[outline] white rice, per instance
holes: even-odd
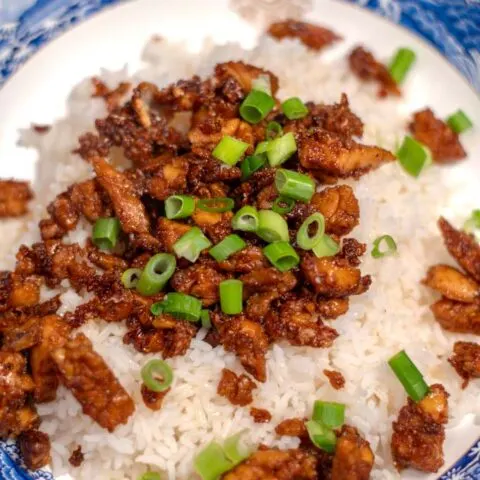
[[[169,360],[175,372],[174,384],[159,413],[145,408],[140,395],[140,368],[152,356],[139,353],[122,343],[125,325],[91,322],[82,328],[136,402],[136,411],[128,423],[109,434],[81,412],[80,406],[67,390],[60,388],[57,401],[39,406],[43,421],[41,428],[52,437],[53,473],[58,476],[68,473],[77,479],[134,479],[148,468],[163,472],[169,480],[191,478],[192,459],[201,446],[215,438],[220,440],[242,429],[249,428],[248,441],[286,448],[297,446],[297,439],[275,436],[274,427],[284,418],[309,416],[315,399],[325,399],[347,403],[347,422],[359,427],[371,444],[376,457],[373,479],[398,479],[391,460],[390,449],[391,423],[406,400],[402,387],[387,368],[386,359],[404,347],[431,383],[442,382],[450,393],[451,416],[448,428],[454,427],[468,414],[480,414],[480,385],[474,382],[465,390],[459,390],[460,379],[446,361],[456,340],[470,338],[444,332],[435,321],[428,308],[436,296],[419,283],[429,265],[442,262],[451,263],[435,224],[440,214],[445,214],[455,223],[463,221],[462,214],[475,207],[467,201],[476,197],[460,179],[475,177],[468,161],[454,168],[432,167],[416,180],[406,175],[395,162],[352,183],[361,206],[361,222],[352,235],[369,244],[379,235],[388,233],[396,239],[399,248],[397,256],[376,260],[365,254],[362,271],[373,276],[373,284],[367,294],[351,298],[351,307],[346,315],[332,323],[340,334],[333,347],[325,350],[274,345],[267,355],[268,380],[254,391],[254,406],[269,409],[273,417],[270,424],[254,424],[247,408],[236,408],[215,393],[222,368],[244,371],[233,354],[224,352],[222,347],[212,348],[201,340],[205,332],[200,333],[185,356]],[[206,43],[201,54],[189,55],[181,45],[170,45],[162,41],[152,41],[144,51],[145,68],[134,76],[134,80],[151,80],[162,86],[195,73],[207,75],[216,63],[239,58],[271,70],[280,77],[280,97],[297,95],[306,100],[334,102],[346,91],[354,110],[366,124],[365,143],[378,143],[392,150],[404,134],[409,113],[400,99],[377,100],[375,87],[359,83],[349,72],[345,60],[330,61],[307,50],[296,41],[275,42],[266,38],[252,51],[242,50],[238,45],[215,46]],[[0,267],[11,269],[19,242],[30,244],[39,240],[37,221],[44,216],[46,204],[68,185],[91,175],[90,167],[71,152],[80,134],[93,128],[93,119],[106,115],[103,101],[91,98],[90,80],[85,80],[71,93],[67,118],[59,120],[45,136],[24,131],[23,143],[38,150],[40,160],[33,213],[27,222],[14,221],[0,227],[3,237]],[[68,288],[68,281],[61,288],[64,313],[87,300]],[[345,389],[338,391],[333,389],[322,372],[326,368],[342,371],[346,379]],[[67,461],[76,445],[81,445],[86,458],[81,467],[73,469]],[[102,72],[101,76],[112,86],[128,78],[128,71]],[[68,239],[83,242],[91,230],[83,223]],[[44,296],[55,294],[44,290]]]

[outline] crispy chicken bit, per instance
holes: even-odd
[[[171,389],[169,388],[161,392],[155,392],[151,390],[144,384],[142,384],[141,391],[142,398],[146,406],[150,409],[156,411],[160,410],[162,406],[165,397]]]
[[[99,97],[104,99],[109,112],[113,111],[120,105],[123,98],[128,92],[131,86],[130,82],[120,82],[115,89],[110,89],[106,84],[96,77],[92,77],[91,81],[94,89],[92,97]]]
[[[228,272],[245,273],[249,273],[255,270],[268,267],[268,262],[260,247],[252,246],[248,246],[240,251],[235,253],[222,262],[217,263],[219,268]]]
[[[107,217],[110,213],[104,204],[100,190],[100,187],[98,183],[94,178],[74,185],[71,188],[70,198],[72,202],[88,221],[94,222],[99,218],[103,216]]]
[[[62,347],[53,351],[52,356],[57,365],[63,383],[70,389],[77,400],[82,406],[84,414],[88,415],[101,426],[111,432],[119,425],[126,423],[135,409],[134,402],[116,378],[101,356],[94,351],[91,342],[84,334],[80,333]]]
[[[69,458],[69,462],[72,466],[77,467],[78,467],[83,463],[84,459],[84,455],[82,451],[82,447],[79,445],[72,453],[70,457]]]
[[[158,221],[156,231],[156,235],[167,252],[173,253],[173,246],[176,241],[180,239],[183,235],[189,231],[192,227],[186,224],[167,219],[166,217],[160,217]]]
[[[472,279],[453,267],[446,265],[437,265],[432,267],[427,271],[427,276],[422,283],[436,290],[446,297],[452,300],[462,302],[471,303],[480,297],[480,285]]]
[[[462,302],[458,302],[444,298],[436,302],[430,307],[436,319],[444,329],[455,332],[462,333],[468,333],[480,335],[480,303],[468,304]]]
[[[349,305],[349,298],[333,298],[335,299],[317,300],[317,309],[319,314],[321,318],[328,319],[335,319],[344,314],[348,311]]]
[[[454,344],[453,355],[448,360],[463,380],[462,388],[466,388],[468,385],[471,378],[480,378],[480,345],[476,343],[459,341]]]
[[[255,293],[264,293],[274,291],[276,291],[283,294],[293,289],[297,284],[297,280],[294,274],[289,271],[285,272],[281,272],[274,268],[258,268],[240,277],[240,279],[243,283],[245,292],[249,296]]]
[[[456,230],[448,221],[441,217],[438,222],[438,224],[443,236],[445,244],[449,252],[465,270],[469,274],[478,282],[480,282],[480,244],[477,243],[472,235]]]
[[[250,407],[250,415],[253,419],[255,423],[269,423],[271,420],[272,416],[270,412],[268,410],[254,407]]]
[[[342,236],[348,234],[359,222],[360,213],[358,201],[355,196],[351,187],[346,185],[341,185],[333,187],[327,188],[318,193],[315,193],[311,200],[313,208],[321,213],[325,218],[325,227],[326,233]]]
[[[6,351],[15,351],[19,352],[30,348],[38,343],[40,335],[40,319],[37,317],[32,317],[25,320],[24,323],[20,323],[10,328],[5,329],[3,332],[3,336],[2,349]]]
[[[291,19],[285,20],[271,24],[268,30],[268,34],[279,40],[286,38],[297,38],[307,47],[317,51],[322,49],[341,39],[337,34],[326,28],[306,22],[298,21]]]
[[[352,51],[349,57],[349,62],[352,72],[357,75],[360,79],[368,81],[373,80],[379,83],[380,89],[379,87],[378,97],[384,97],[390,95],[398,96],[401,95],[400,89],[395,81],[391,76],[387,68],[376,60],[372,53],[359,46]]]
[[[306,419],[298,418],[292,418],[284,420],[276,426],[275,431],[278,435],[283,436],[289,436],[303,438],[308,438],[308,433],[305,424]]]
[[[345,384],[345,379],[342,373],[338,371],[324,369],[323,372],[324,374],[328,379],[331,385],[335,390],[339,390],[343,388]]]
[[[0,180],[0,218],[23,216],[28,211],[28,202],[33,198],[33,194],[29,186],[28,182],[17,181],[13,180]]]
[[[18,446],[26,466],[31,470],[35,470],[50,464],[50,449],[51,447],[48,435],[38,430],[28,430],[28,431],[21,433],[18,439]]]
[[[317,471],[316,473],[317,461],[315,456],[299,449],[285,450],[266,449],[257,451],[246,460],[238,465],[233,469],[223,475],[222,480],[317,480]]]
[[[331,475],[331,480],[368,480],[374,463],[374,455],[368,442],[362,438],[356,428],[350,426],[344,425],[339,435],[336,446]]]
[[[164,200],[169,196],[175,193],[179,193],[185,190],[187,182],[188,162],[185,157],[172,157],[163,158],[156,168],[152,176],[147,180],[146,185],[147,192],[154,198],[160,200]]]
[[[197,226],[201,228],[214,243],[218,243],[231,233],[232,233],[231,221],[233,216],[232,212],[217,213],[215,212],[208,212],[197,209],[192,215],[192,219]]]
[[[433,160],[439,163],[448,163],[457,161],[466,157],[466,153],[461,144],[459,139],[459,135],[452,130],[444,121],[435,117],[431,109],[425,109],[414,114],[412,123],[410,125],[410,129],[414,137],[429,148],[432,153]]]
[[[417,404],[409,398],[408,404],[401,409],[397,421],[393,423],[393,432],[391,445],[394,462],[398,470],[411,467],[424,472],[437,472],[444,463],[443,454],[443,444],[445,437],[444,425],[448,419],[448,394],[440,384],[430,386],[430,392]]]
[[[237,375],[231,370],[224,368],[222,371],[222,376],[217,388],[217,392],[219,395],[227,398],[231,404],[236,405],[243,406],[247,405],[253,401],[252,392],[257,386],[254,381],[252,381],[246,374]]]
[[[13,273],[10,277],[11,284],[10,285],[9,306],[13,308],[22,307],[28,307],[33,306],[39,303],[41,281],[39,277],[33,276],[25,278],[22,276]]]

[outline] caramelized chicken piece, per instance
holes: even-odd
[[[100,268],[107,271],[116,271],[122,273],[128,268],[128,263],[119,256],[107,253],[100,250],[90,243],[87,248],[88,259],[94,264]]]
[[[339,390],[343,388],[345,384],[345,379],[342,373],[334,370],[330,370],[324,369],[323,372],[324,374],[328,379],[331,385],[335,390]]]
[[[335,298],[331,299],[317,300],[317,309],[319,314],[321,318],[328,319],[335,319],[344,314],[348,311],[349,306],[349,302],[348,298]]]
[[[49,464],[51,459],[50,456],[50,449],[51,447],[48,435],[38,430],[27,430],[29,431],[22,432],[18,438],[17,443],[26,466],[31,470],[36,470]]]
[[[317,480],[317,471],[316,473],[317,461],[315,456],[302,450],[298,449],[287,450],[283,451],[274,449],[262,449],[254,453],[244,461],[222,476],[222,480]]]
[[[166,251],[172,253],[174,243],[181,238],[184,234],[188,232],[192,227],[186,224],[167,219],[166,217],[159,217],[156,230],[156,236],[160,241]]]
[[[247,405],[253,401],[252,393],[253,389],[257,388],[256,384],[246,374],[237,375],[231,370],[224,368],[222,371],[222,376],[217,388],[217,393],[221,396],[226,397],[232,405],[236,405],[243,406]]]
[[[351,140],[346,140],[335,134],[321,129],[314,129],[308,132],[300,138],[298,143],[300,164],[305,168],[311,170],[313,174],[321,173],[319,174],[342,178],[353,177],[357,178],[371,170],[379,167],[383,164],[395,160],[395,156],[390,152],[379,147],[359,144]]]
[[[111,214],[104,204],[100,190],[100,186],[94,178],[89,180],[75,184],[71,188],[70,195],[71,201],[89,222],[94,222],[101,217],[107,217]]]
[[[289,271],[285,272],[281,272],[274,268],[258,268],[249,273],[243,275],[239,278],[243,283],[246,294],[248,297],[254,293],[262,293],[276,291],[283,294],[295,288],[297,280],[294,274]]]
[[[115,213],[121,224],[123,231],[127,233],[149,233],[149,221],[143,204],[136,193],[132,183],[125,174],[118,171],[104,159],[100,157],[96,157],[90,160],[96,173],[98,181],[108,194],[112,202]]]
[[[443,120],[436,118],[431,109],[425,109],[414,114],[412,123],[410,125],[410,129],[414,137],[430,149],[434,161],[440,163],[448,163],[457,161],[466,157],[466,153],[459,139],[459,135],[452,130]]]
[[[162,333],[163,337],[161,344],[161,349],[164,358],[168,358],[185,354],[189,347],[192,339],[197,334],[197,329],[191,322],[178,320],[171,316],[164,313],[153,321],[153,326]],[[155,337],[155,331],[153,331],[154,339]]]
[[[344,424],[339,434],[336,446],[331,475],[331,480],[368,480],[374,463],[374,455],[368,442],[362,438],[356,428]]]
[[[222,262],[217,263],[219,268],[228,272],[245,273],[249,273],[255,270],[267,268],[269,264],[260,247],[249,245],[240,251],[235,253]]]
[[[233,217],[233,213],[231,212],[218,213],[214,212],[208,212],[197,209],[192,215],[192,219],[196,225],[202,229],[205,233],[215,244],[218,243],[227,236],[232,233],[231,221]]]
[[[53,350],[52,356],[57,365],[63,383],[70,389],[77,400],[82,406],[84,414],[88,415],[101,426],[111,432],[119,425],[126,423],[135,410],[134,402],[116,378],[101,356],[94,351],[91,342],[84,334],[80,333],[70,340],[63,347]]]
[[[446,297],[452,300],[462,302],[471,303],[480,297],[480,285],[472,279],[453,267],[446,265],[437,265],[430,268],[427,273],[427,277],[423,281],[424,284],[436,290]]]
[[[11,328],[7,328],[3,333],[2,349],[6,351],[14,351],[19,352],[30,348],[39,342],[41,325],[41,320],[37,317],[31,317],[26,319],[22,324],[20,322]]]
[[[443,444],[445,437],[444,425],[448,420],[448,394],[442,385],[436,384],[431,386],[429,392],[424,399],[417,403],[409,398],[408,404],[401,409],[397,421],[393,423],[393,432],[391,446],[394,463],[399,471],[410,467],[425,472],[437,472],[444,463],[443,454]]]
[[[286,38],[297,38],[307,47],[317,51],[322,49],[341,39],[337,34],[326,28],[306,22],[298,21],[291,19],[285,20],[271,24],[268,30],[268,34],[279,40]]]
[[[263,293],[255,293],[248,298],[246,307],[245,311],[248,318],[263,324],[266,318],[271,312],[272,306],[272,302],[277,299],[282,295],[275,290],[269,292]]]
[[[472,276],[477,282],[480,282],[480,246],[472,235],[456,230],[448,221],[441,217],[438,222],[438,224],[443,236],[445,244],[449,252],[466,272]]]
[[[360,213],[358,201],[355,196],[351,187],[346,185],[341,185],[333,187],[327,188],[317,193],[315,193],[311,200],[312,207],[325,217],[325,229],[326,233],[340,236],[348,234],[359,222]]]
[[[271,420],[272,416],[270,412],[268,410],[254,407],[251,407],[249,412],[255,423],[269,423]]]
[[[47,210],[53,223],[58,226],[58,230],[65,233],[76,228],[79,218],[79,214],[76,206],[71,199],[69,192],[64,192],[59,195],[48,205]]]
[[[144,384],[142,384],[141,391],[142,398],[146,406],[150,409],[154,411],[160,410],[163,404],[163,400],[170,390],[169,388],[161,392],[155,392],[151,390]]]
[[[98,97],[103,98],[106,104],[108,112],[112,112],[120,105],[123,98],[128,92],[130,90],[131,84],[128,82],[120,82],[115,89],[111,89],[102,81],[96,77],[92,77],[91,81],[94,89],[91,97]]]
[[[84,455],[82,451],[82,447],[79,445],[72,453],[69,458],[69,462],[72,466],[77,467],[78,467],[83,463],[84,459]]]
[[[28,307],[33,306],[39,303],[41,281],[40,277],[32,276],[25,278],[14,273],[10,277],[10,285],[9,306],[13,308],[22,307]]]
[[[287,436],[303,438],[307,438],[308,434],[307,429],[305,425],[306,419],[300,418],[289,418],[291,419],[286,419],[281,422],[276,426],[275,431],[278,435],[283,436]]]
[[[373,80],[379,83],[379,87],[378,97],[384,97],[390,95],[398,96],[402,94],[397,84],[390,74],[387,68],[376,60],[372,53],[359,46],[354,49],[350,54],[349,59],[349,64],[353,73],[357,75],[360,79],[368,81]]]
[[[480,378],[480,344],[469,342],[457,341],[454,345],[453,355],[448,360],[463,380],[462,388],[466,388],[471,378]]]
[[[27,182],[11,180],[0,180],[0,218],[23,216],[28,210],[28,202],[33,198],[33,194]]]
[[[480,303],[467,304],[462,302],[458,302],[444,298],[436,302],[430,307],[436,319],[444,329],[455,332],[462,333],[468,333],[480,335]]]
[[[159,200],[164,200],[169,196],[175,193],[179,193],[185,190],[187,182],[188,162],[185,157],[180,157],[170,156],[162,159],[160,163],[155,170],[152,176],[146,181],[146,188],[149,195]]]

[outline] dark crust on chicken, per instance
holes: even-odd
[[[270,422],[272,417],[271,413],[267,410],[261,408],[251,407],[249,412],[255,423],[268,423]]]
[[[226,397],[232,405],[246,406],[253,401],[252,392],[257,386],[246,374],[237,375],[233,371],[224,368],[222,371],[222,375],[217,388],[217,393],[221,396]]]
[[[15,217],[21,216],[27,213],[28,209],[28,202],[33,198],[33,194],[28,183],[28,182],[13,180],[8,180],[0,179],[0,218]]]
[[[79,446],[74,450],[73,451],[69,458],[69,463],[74,467],[78,467],[83,463],[84,459],[84,454],[83,454],[81,445],[77,445]]]
[[[48,435],[43,432],[36,430],[29,430],[20,434],[17,442],[25,464],[29,469],[34,470],[41,468],[49,464],[51,459],[50,456],[50,451],[51,447]]]
[[[452,356],[448,359],[449,363],[454,367],[458,374],[463,380],[462,387],[463,389],[467,387],[471,379],[480,378],[480,344],[472,342],[457,341],[454,345]]]
[[[328,378],[330,384],[335,390],[339,390],[343,388],[345,384],[345,379],[342,373],[338,371],[324,369],[323,371],[324,375]]]

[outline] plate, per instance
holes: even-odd
[[[94,16],[87,22],[70,29],[81,19],[114,2],[98,0],[71,2],[40,0],[36,2],[26,0],[14,5],[27,9],[16,24],[15,12],[4,15],[0,41],[0,65],[3,80],[38,47],[63,30],[69,31],[39,51],[7,81],[0,91],[0,177],[35,178],[36,152],[18,147],[19,129],[28,127],[31,123],[48,124],[65,114],[65,101],[70,91],[82,78],[96,74],[102,68],[119,71],[127,62],[131,72],[141,67],[139,53],[152,35],[159,34],[174,41],[186,41],[189,48],[195,51],[207,36],[217,43],[238,42],[247,47],[254,45],[257,37],[267,23],[277,16],[303,17],[336,30],[345,35],[345,41],[328,55],[344,55],[355,43],[364,43],[380,57],[388,57],[396,48],[408,44],[417,52],[419,61],[411,76],[409,89],[405,96],[405,108],[415,110],[429,104],[442,113],[456,110],[459,105],[468,106],[474,125],[480,125],[480,102],[471,85],[479,87],[479,53],[472,50],[478,47],[467,33],[478,27],[478,6],[470,9],[477,2],[449,1],[450,11],[435,17],[432,8],[441,8],[442,2],[430,0],[418,2],[358,1],[394,21],[403,20],[405,24],[420,31],[433,42],[437,42],[458,69],[453,68],[435,49],[406,30],[354,5],[327,0],[312,2],[308,0],[217,0],[198,2],[191,0],[162,1],[142,0],[121,5]],[[480,427],[471,414],[459,425],[449,430],[445,446],[447,470],[440,476],[441,480],[480,479]],[[25,473],[14,444],[4,444],[0,449],[0,478],[5,479],[51,479],[52,475],[45,471]],[[469,140],[470,161],[476,161],[480,177],[480,144],[477,137]],[[435,478],[408,472],[402,476],[406,479]],[[454,27],[446,28],[445,17]],[[459,70],[469,79],[471,84],[460,74]]]

